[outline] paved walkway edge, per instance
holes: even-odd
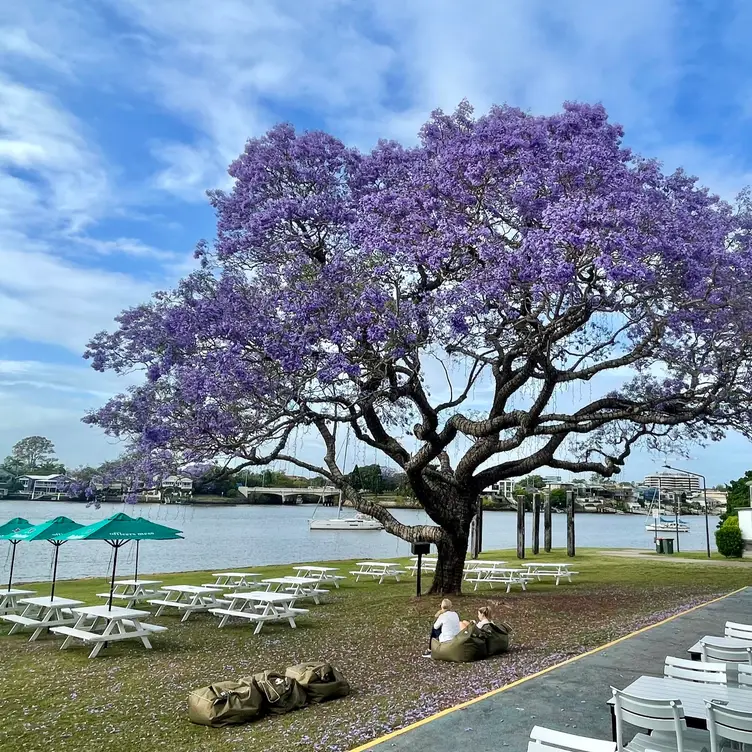
[[[435,720],[494,696],[567,665],[602,651],[608,648],[637,636],[692,612],[701,609],[744,591],[748,587],[741,587],[724,595],[680,612],[660,621],[640,629],[542,670],[490,691],[462,703],[452,706],[404,727],[372,740],[349,751],[351,752],[362,752],[431,722]]]

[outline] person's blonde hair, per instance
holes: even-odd
[[[486,606],[478,607],[478,615],[486,619],[490,620],[491,616],[491,611],[490,607]]]
[[[446,612],[452,610],[452,603],[450,599],[444,598],[441,602],[439,611],[436,613],[435,618]]]

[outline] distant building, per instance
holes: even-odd
[[[192,495],[194,480],[186,476],[181,477],[172,475],[174,476],[167,476],[160,481],[158,488],[147,491],[144,495],[146,500],[152,500],[163,501],[166,495],[171,495],[170,492],[177,491],[180,497]]]
[[[700,478],[694,476],[681,473],[669,472],[660,472],[646,476],[644,480],[643,485],[648,487],[661,489],[663,491],[671,491],[691,493],[701,490]]]
[[[513,497],[514,491],[519,481],[515,479],[506,479],[497,482],[485,489],[484,493],[499,497],[504,497],[511,500]]]
[[[40,498],[44,496],[59,495],[65,491],[65,487],[69,480],[64,474],[52,474],[50,475],[30,475],[20,476],[18,480],[21,484],[20,494],[27,496],[31,499]]]

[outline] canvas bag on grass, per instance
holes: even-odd
[[[500,654],[508,651],[511,631],[510,627],[503,623],[498,623],[490,622],[480,627],[480,632],[485,636],[488,656]]]
[[[265,698],[265,706],[267,711],[272,714],[282,714],[305,706],[307,701],[306,691],[297,681],[272,671],[264,671],[254,674],[251,678],[258,686]]]
[[[474,624],[470,624],[449,641],[441,642],[435,638],[431,640],[431,654],[433,659],[454,662],[469,662],[486,658],[488,654],[487,650],[486,637]]]
[[[298,664],[287,668],[284,675],[298,682],[305,690],[310,703],[315,704],[350,695],[350,685],[338,669],[325,662],[312,662]]]
[[[197,724],[215,727],[246,723],[260,718],[264,713],[264,696],[252,679],[242,679],[238,681],[223,681],[192,691],[188,696],[188,712],[190,721]]]

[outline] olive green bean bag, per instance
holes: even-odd
[[[265,697],[265,709],[272,714],[283,714],[302,707],[306,705],[307,699],[305,689],[295,680],[272,671],[264,671],[252,675],[252,677]]]
[[[350,685],[338,669],[327,663],[320,662],[308,662],[289,667],[285,670],[285,676],[295,681],[304,688],[310,703],[315,704],[350,695]]]
[[[482,626],[479,630],[485,637],[488,656],[497,655],[508,651],[511,631],[510,627],[502,622],[498,624],[491,622]]]
[[[192,691],[188,696],[188,712],[190,721],[197,724],[215,727],[246,723],[260,718],[264,713],[265,698],[253,678],[236,681],[223,681]]]
[[[431,640],[431,655],[434,660],[439,660],[457,662],[470,662],[485,658],[488,654],[486,636],[474,624],[470,624],[456,635],[452,640],[441,642],[435,638]]]

